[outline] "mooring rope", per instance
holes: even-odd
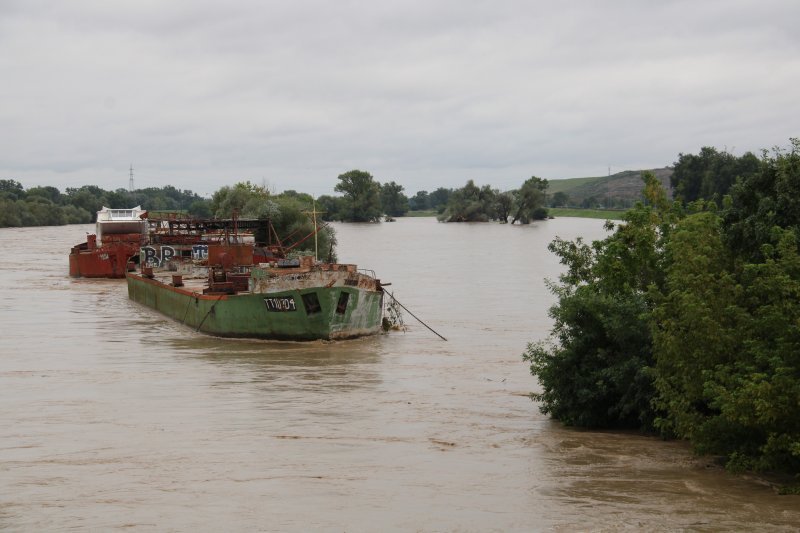
[[[401,307],[420,323],[440,338],[445,341],[447,341],[447,339],[434,330],[414,314],[400,302],[394,297],[393,293],[389,293],[389,295],[395,303],[396,303]]]
[[[213,304],[200,323],[195,331],[199,331],[204,322],[214,309],[216,305],[226,294],[221,294]]]

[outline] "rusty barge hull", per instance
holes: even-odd
[[[147,219],[147,212],[139,206],[129,209],[111,209],[104,207],[97,212],[96,233],[87,236],[86,242],[73,246],[69,256],[69,274],[73,277],[102,278],[124,278],[128,269],[128,262],[139,254],[139,247],[146,241]]]
[[[69,273],[70,277],[101,278],[124,278],[128,269],[128,263],[133,258],[138,258],[140,242],[115,242],[99,248],[93,247],[91,241],[86,242],[73,248],[69,256]]]
[[[185,286],[174,286],[165,279],[152,279],[137,273],[128,273],[127,280],[129,298],[155,310],[197,331],[216,336],[299,341],[345,339],[380,333],[383,307],[383,292],[366,287],[345,274],[330,272],[315,275],[328,281],[322,285],[314,276],[305,276],[305,280],[257,278],[250,280],[250,290],[233,294],[205,294],[200,290]]]

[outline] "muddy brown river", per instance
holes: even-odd
[[[602,221],[564,218],[523,227],[492,224],[441,224],[428,217],[374,225],[337,225],[340,260],[375,270],[402,303],[449,340],[442,341],[405,314],[408,331],[352,341],[329,343],[285,343],[216,339],[195,332],[128,300],[124,281],[70,280],[67,253],[93,226],[0,229],[0,511],[0,530],[287,531],[359,531],[788,530],[800,528],[800,497],[780,496],[759,480],[732,476],[693,456],[685,444],[632,434],[581,431],[563,427],[540,414],[527,395],[538,387],[520,356],[528,341],[544,337],[551,326],[546,309],[554,302],[543,281],[557,276],[561,266],[545,247],[553,237],[603,237]]]

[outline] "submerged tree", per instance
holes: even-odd
[[[532,220],[539,220],[547,218],[547,211],[544,207],[548,182],[547,180],[533,176],[524,182],[520,188],[515,194],[515,202],[514,213],[512,224],[518,221],[523,224],[528,224]]]
[[[392,217],[405,215],[409,209],[409,201],[407,197],[403,192],[404,187],[392,181],[382,185],[380,190],[381,202],[384,213]]]
[[[514,204],[514,196],[512,192],[498,193],[495,202],[495,211],[497,219],[502,223],[507,223]]]
[[[499,192],[488,185],[481,187],[477,186],[473,180],[468,180],[465,186],[452,192],[449,196],[446,209],[439,217],[440,221],[451,222],[485,222],[496,218],[496,199]]]
[[[378,222],[382,213],[380,198],[380,185],[375,181],[370,173],[359,170],[352,170],[337,176],[339,181],[333,190],[344,194],[341,216],[343,221],[352,222]]]

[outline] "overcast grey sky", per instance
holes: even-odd
[[[109,189],[128,188],[128,164],[134,164],[136,187],[174,186],[205,194],[242,180],[319,194],[332,193],[338,174],[356,168],[369,171],[381,182],[396,180],[411,194],[421,189],[461,186],[469,178],[504,189],[515,187],[532,174],[549,179],[602,175],[622,170],[661,167],[707,144],[739,153],[786,145],[800,131],[800,0],[636,1],[336,1],[0,0],[0,178],[19,180],[24,186],[51,185],[61,188],[93,184]]]

